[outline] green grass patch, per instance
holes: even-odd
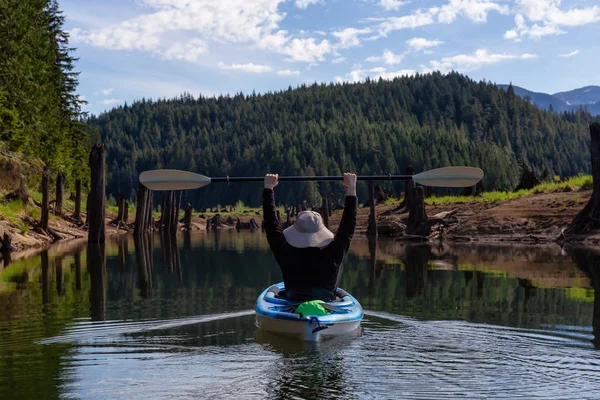
[[[7,202],[0,202],[0,215],[13,223],[13,224],[18,225],[21,223],[21,219],[18,214],[24,210],[24,203],[19,199]]]
[[[571,177],[559,182],[544,182],[531,189],[526,189],[515,192],[495,191],[482,193],[480,196],[454,196],[432,197],[425,199],[425,203],[431,205],[435,204],[438,205],[479,202],[482,203],[491,203],[501,201],[514,199],[535,194],[567,192],[575,192],[581,190],[588,190],[592,188],[593,183],[591,175],[578,175],[580,176]]]

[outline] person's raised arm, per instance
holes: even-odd
[[[276,251],[282,244],[286,242],[281,224],[277,217],[274,196],[274,188],[278,183],[278,174],[267,174],[264,180],[263,203],[263,218],[264,228],[266,232],[267,238],[272,250]]]
[[[340,246],[344,255],[348,250],[349,246],[355,230],[357,218],[357,208],[356,185],[357,178],[355,174],[344,173],[343,184],[347,188],[346,193],[345,205],[341,221],[337,232],[336,233],[334,241]]]

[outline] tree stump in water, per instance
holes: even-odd
[[[147,209],[146,209],[148,205],[147,196],[149,196],[150,190],[140,183],[138,187],[136,198],[136,219],[134,223],[134,236],[137,236],[144,232],[147,232],[147,225],[146,227],[147,219]]]
[[[66,175],[62,171],[57,174],[56,184],[56,188],[55,215],[62,215],[62,211],[64,200],[64,186]]]
[[[369,199],[370,207],[369,222],[367,230],[367,235],[374,237],[377,236],[377,226],[375,206],[374,190],[374,186],[372,182],[373,181],[369,181],[368,187],[369,191]]]
[[[49,166],[45,165],[42,174],[42,182],[41,184],[42,198],[41,217],[40,226],[45,232],[48,228],[49,214],[49,190],[48,186],[49,172],[48,167]]]
[[[0,238],[0,253],[4,254],[3,255],[3,258],[5,258],[5,267],[6,265],[6,258],[5,254],[12,252],[13,250],[11,243],[11,238],[9,234],[5,232],[2,238]]]
[[[103,144],[97,144],[92,148],[89,159],[91,174],[90,194],[88,198],[89,214],[88,218],[89,222],[89,226],[88,243],[105,243],[105,219],[106,201],[105,188],[106,184],[105,171],[105,156]]]
[[[584,234],[600,228],[600,123],[593,123],[590,125],[591,147],[591,158],[593,182],[593,190],[591,198],[587,204],[576,216],[569,226],[563,233],[567,235],[571,235]]]
[[[385,215],[383,216],[401,213],[408,211],[413,203],[413,200],[415,184],[412,179],[406,181],[405,185],[405,189],[404,198],[400,205],[394,209],[388,211],[382,214]],[[405,173],[407,175],[414,175],[414,170],[411,164],[406,168]]]
[[[514,190],[514,192],[524,189],[531,189],[537,185],[541,183],[537,177],[534,171],[524,164],[520,182]]]
[[[435,224],[441,224],[448,227],[448,223],[442,219],[438,218],[432,219],[428,219],[425,208],[423,187],[417,187],[413,189],[413,203],[410,209],[409,215],[405,231],[404,232],[405,234],[414,236],[416,238],[420,237],[425,238],[431,234],[431,229]]]
[[[191,229],[192,209],[192,207],[190,203],[188,203],[185,209],[184,222],[183,222],[185,230],[190,231]]]

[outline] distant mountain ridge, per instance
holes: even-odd
[[[530,91],[521,87],[513,85],[513,89],[517,95],[523,98],[529,98],[532,103],[543,109],[549,109],[551,105],[555,111],[559,112],[576,110],[582,107],[587,108],[592,115],[600,115],[600,86],[588,86],[568,91],[551,94]],[[504,84],[496,85],[506,91],[509,85]]]

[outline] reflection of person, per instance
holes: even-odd
[[[285,297],[291,300],[298,301],[320,300],[330,301],[335,298],[340,265],[349,247],[355,229],[357,215],[356,174],[345,173],[343,183],[347,188],[347,192],[344,211],[336,236],[324,226],[320,214],[310,211],[299,212],[295,224],[283,230],[277,217],[273,189],[278,183],[278,174],[265,175],[264,185],[263,202],[264,226],[270,247],[281,269],[285,286]]]

